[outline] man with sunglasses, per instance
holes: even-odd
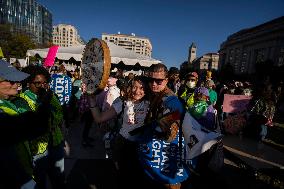
[[[152,92],[150,95],[150,106],[145,121],[145,127],[152,128],[152,132],[146,137],[151,138],[145,142],[141,142],[139,149],[139,158],[145,173],[146,173],[146,188],[157,186],[157,188],[163,186],[170,189],[174,188],[179,189],[182,181],[186,180],[188,176],[188,172],[181,162],[183,150],[182,139],[179,135],[179,130],[180,120],[182,117],[184,110],[182,104],[172,90],[167,87],[168,77],[168,71],[166,66],[160,63],[151,66],[148,78],[149,86]]]

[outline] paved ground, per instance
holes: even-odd
[[[284,154],[264,144],[260,145],[253,141],[247,139],[243,139],[239,137],[224,137],[224,144],[226,149],[225,158],[225,165],[220,173],[207,173],[201,176],[195,176],[193,179],[183,183],[183,188],[187,189],[192,188],[230,188],[235,189],[240,188],[244,189],[261,188],[265,189],[270,188],[284,188],[283,184],[284,180],[283,166],[284,164]],[[105,159],[104,145],[102,140],[103,134],[100,128],[94,126],[91,130],[91,136],[95,138],[94,147],[83,147],[81,143],[82,127],[77,120],[69,130],[66,136],[68,144],[70,145],[70,154],[66,156],[65,162],[65,166],[67,177],[67,189],[86,189],[90,188],[103,189],[127,188],[125,186],[119,187],[119,176],[111,160]],[[246,162],[250,165],[249,167],[236,163],[240,159]],[[150,189],[150,185],[144,188]],[[260,172],[256,172],[253,170],[260,170]],[[138,186],[144,183],[137,183]],[[280,179],[280,184],[276,185]],[[271,182],[276,182],[273,186]],[[259,174],[256,177],[255,173]],[[275,181],[271,180],[277,178]]]

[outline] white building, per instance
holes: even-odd
[[[60,25],[53,26],[53,30],[52,34],[53,42],[54,45],[58,45],[62,47],[67,47],[72,46],[83,45],[84,43],[83,41],[78,34],[78,32],[76,28],[74,26],[65,24],[58,24]]]
[[[119,34],[109,34],[103,33],[102,36],[102,40],[110,42],[122,47],[126,49],[134,51],[136,53],[150,57],[151,57],[152,51],[152,46],[150,41],[148,38],[135,36],[134,32],[130,35],[120,34],[120,32],[117,33]]]

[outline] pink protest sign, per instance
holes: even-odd
[[[223,112],[231,113],[235,113],[243,111],[246,109],[248,104],[252,97],[244,95],[234,95],[226,94],[224,95],[223,108]]]
[[[53,66],[55,59],[59,46],[54,46],[50,47],[46,58],[44,62],[44,66],[46,67],[50,67]]]

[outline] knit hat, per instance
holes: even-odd
[[[207,88],[203,87],[199,87],[195,89],[195,94],[201,94],[207,97],[209,97],[209,92]]]

